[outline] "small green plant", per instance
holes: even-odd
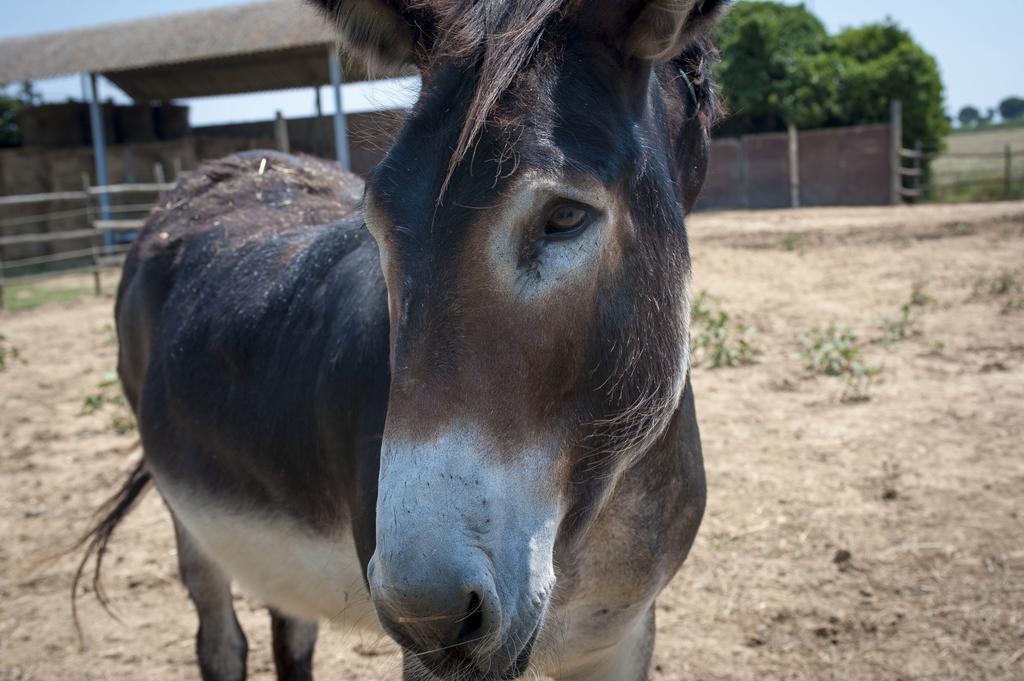
[[[89,415],[101,410],[106,402],[106,397],[104,393],[100,392],[88,395],[84,399],[80,415]]]
[[[693,300],[691,304],[691,314],[690,312],[691,323],[697,324],[700,323],[706,323],[710,318],[715,307],[713,303],[705,291],[701,291]]]
[[[124,435],[135,430],[135,422],[131,417],[119,414],[117,414],[112,417],[111,424],[115,432],[119,435]]]
[[[102,333],[103,333],[104,339],[103,345],[109,347],[117,345],[117,333],[115,327],[110,323],[104,325]]]
[[[904,304],[900,310],[900,315],[895,318],[883,317],[881,321],[881,326],[883,334],[883,342],[890,346],[892,346],[917,334],[916,323],[916,319],[912,311],[911,304]]]
[[[789,251],[795,251],[800,247],[802,240],[802,234],[791,232],[783,235],[782,245],[784,250]]]
[[[910,305],[918,307],[923,307],[935,302],[935,299],[925,291],[926,284],[922,281],[918,280],[913,282],[910,301]]]
[[[962,222],[957,222],[946,226],[945,226],[951,235],[956,236],[967,236],[974,233],[974,229],[970,224]],[[962,198],[958,201],[969,201],[972,199],[964,199]],[[944,199],[937,197],[937,200],[941,201]],[[954,198],[950,200],[957,202]]]
[[[18,347],[10,343],[4,335],[0,333],[0,371],[6,370],[9,366],[16,362],[26,363],[25,362]]]
[[[111,426],[117,434],[122,435],[134,430],[135,426],[134,421],[126,409],[127,403],[122,390],[118,376],[115,372],[107,372],[97,387],[97,392],[87,395],[84,399],[80,415],[85,416],[97,413],[109,406],[115,410],[111,417]]]
[[[991,297],[1003,299],[1002,313],[1007,313],[1024,308],[1024,284],[1018,274],[1008,271],[1004,271],[991,278],[984,277],[975,280],[973,288],[974,297]]]
[[[1005,302],[1001,311],[1005,314],[1013,311],[1024,310],[1024,294],[1010,299]]]
[[[826,329],[813,329],[801,336],[802,356],[805,362],[805,368],[813,372],[843,378],[845,386],[841,399],[845,402],[863,401],[870,399],[869,390],[874,377],[882,371],[880,367],[867,365],[862,356],[858,335],[852,330],[832,323]]]
[[[693,302],[691,309],[691,347],[694,365],[712,369],[724,367],[735,367],[755,363],[758,352],[753,343],[753,332],[749,327],[733,321],[728,313],[710,300],[705,292],[701,292]]]
[[[125,400],[123,395],[119,393],[111,394],[107,392],[97,392],[84,397],[82,409],[80,413],[82,416],[93,414],[101,410],[107,405],[120,406],[125,406]]]
[[[974,281],[974,291],[975,295],[982,296],[986,295],[995,297],[1012,296],[1018,295],[1024,293],[1024,286],[1017,274],[1008,271],[1004,271],[991,278],[983,277]]]
[[[1009,295],[1021,292],[1022,288],[1021,283],[1015,274],[1010,272],[1003,272],[991,280],[989,284],[989,291],[992,295],[999,296]]]

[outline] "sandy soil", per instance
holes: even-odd
[[[706,520],[688,563],[659,600],[654,679],[1024,679],[1024,366],[1024,292],[999,293],[988,283],[1004,273],[1024,282],[1024,203],[980,206],[724,213],[691,219],[696,291],[706,291],[735,318],[756,329],[757,364],[733,369],[696,369],[694,379],[709,474],[710,499]],[[116,362],[109,297],[0,315],[0,331],[23,355],[0,373],[0,680],[57,679],[196,680],[192,636],[197,622],[176,573],[171,527],[158,497],[152,494],[123,525],[112,546],[105,583],[120,623],[103,613],[88,593],[81,601],[87,646],[79,647],[69,615],[68,587],[75,557],[51,558],[85,527],[90,514],[132,464],[134,433],[117,434],[125,413],[112,386],[100,387]],[[842,402],[842,380],[806,371],[800,356],[800,334],[833,321],[859,331],[866,362],[882,367],[866,402]],[[397,657],[391,644],[326,629],[317,652],[317,670],[321,679],[397,679]],[[259,605],[240,595],[236,603],[250,642],[250,678],[271,679],[268,620]],[[881,317],[896,317],[917,283],[924,304],[914,308],[913,336],[890,347],[882,342]]]

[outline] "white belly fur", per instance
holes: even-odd
[[[161,493],[173,512],[202,550],[248,593],[284,613],[311,620],[328,619],[343,626],[379,632],[379,624],[363,580],[362,570],[349,526],[341,528],[333,535],[313,534],[289,520],[257,514],[243,514],[220,507],[216,503],[161,485]]]

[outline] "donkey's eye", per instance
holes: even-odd
[[[545,237],[549,239],[562,239],[574,237],[583,232],[592,220],[591,212],[586,208],[577,204],[561,204],[555,208],[549,217],[545,227]]]

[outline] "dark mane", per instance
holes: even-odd
[[[586,11],[577,0],[425,0],[421,4],[432,8],[440,18],[440,31],[432,57],[451,56],[478,64],[477,84],[438,196],[441,201],[455,168],[465,157],[491,116],[499,101],[518,75],[526,69],[541,47],[547,30],[559,17],[574,11]],[[722,113],[712,75],[712,68],[717,59],[717,52],[708,36],[700,35],[672,62],[685,81],[685,88],[689,91],[687,115],[696,119],[709,131]],[[703,14],[694,19],[700,24],[709,23]],[[702,24],[697,32],[703,34],[707,31]]]
[[[495,105],[517,76],[528,64],[540,46],[545,30],[554,16],[558,15],[570,3],[565,0],[440,0],[435,6],[446,17],[441,23],[445,28],[437,47],[441,52],[464,59],[475,60],[480,65],[477,86],[449,165],[447,174],[438,196],[443,196],[454,169],[464,157],[485,124]]]

